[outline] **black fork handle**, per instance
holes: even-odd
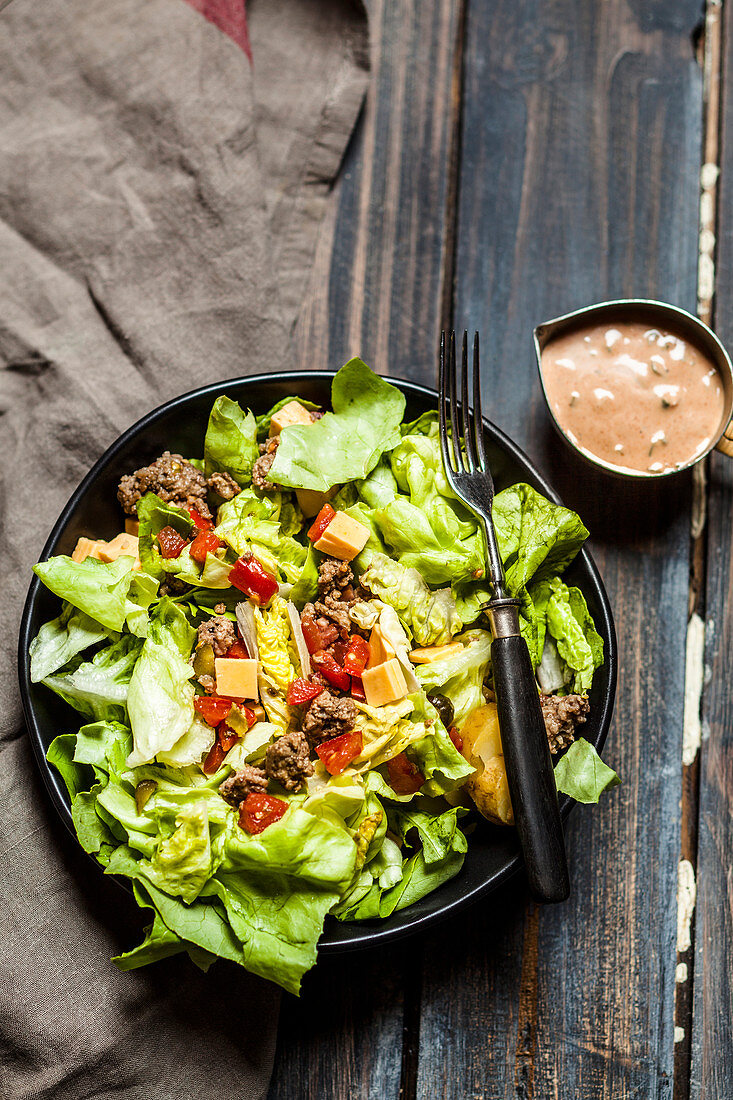
[[[510,795],[531,892],[540,902],[560,902],[568,899],[570,888],[564,840],[550,751],[533,669],[526,641],[517,633],[493,638],[491,655],[498,715]]]

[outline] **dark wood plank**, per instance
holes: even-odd
[[[301,319],[297,335],[300,364],[305,367],[337,367],[353,354],[361,354],[377,371],[432,380],[447,244],[445,216],[449,183],[453,61],[458,17],[451,0],[424,0],[419,4],[402,5],[386,0],[375,0],[369,5],[373,47],[373,82],[361,127],[347,155],[332,216],[323,230],[311,281],[310,306]],[[322,959],[304,983],[301,1000],[285,997],[269,1100],[334,1097],[343,1100],[389,1100],[398,1096],[403,1081],[405,1096],[414,1095],[420,992],[419,944],[407,943],[387,951]]]
[[[690,479],[659,487],[633,489],[580,467],[550,430],[536,378],[531,339],[533,325],[574,307],[621,295],[658,296],[695,309],[697,255],[697,199],[703,89],[691,42],[699,12],[693,0],[577,5],[564,0],[548,5],[470,0],[468,11],[457,258],[456,321],[482,330],[487,375],[485,397],[493,418],[535,457],[592,530],[592,547],[615,607],[621,658],[616,718],[605,755],[623,775],[623,785],[596,810],[576,810],[567,831],[574,894],[566,905],[523,913],[522,898],[498,896],[466,919],[466,935],[440,938],[426,954],[418,1097],[670,1097],[673,1077],[677,870],[680,844],[681,747],[689,561]]]
[[[705,663],[709,683],[703,694],[702,723],[704,740],[699,753],[699,809],[696,870],[696,908],[692,925],[694,954],[690,1097],[696,1099],[728,1095],[733,1087],[733,1050],[730,1039],[733,1010],[733,985],[730,962],[733,951],[733,899],[730,886],[730,853],[733,848],[733,730],[730,714],[730,660],[733,641],[733,615],[730,602],[731,576],[731,516],[733,508],[733,470],[729,458],[714,454],[710,464],[706,538],[707,556],[700,610],[707,621]],[[716,102],[720,105],[720,145],[716,148],[717,129],[706,141],[704,184],[710,195],[703,217],[712,233],[717,230],[717,251],[713,253],[714,239],[706,241],[703,262],[708,300],[714,291],[712,322],[729,349],[733,340],[733,319],[728,304],[733,286],[733,231],[727,216],[733,194],[733,111],[723,92],[730,87],[733,75],[732,15],[715,4],[709,9],[707,23],[708,38],[722,38],[721,87],[716,97],[714,50],[711,57],[712,83],[709,94],[711,120],[717,123]],[[717,227],[715,221],[716,166],[721,169],[718,184]]]

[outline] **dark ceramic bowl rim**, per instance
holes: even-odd
[[[491,892],[514,876],[523,866],[518,854],[478,885],[450,901],[440,903],[441,888],[429,897],[436,900],[432,910],[410,917],[411,905],[386,921],[344,925],[332,920],[327,922],[319,944],[319,954],[339,953],[379,945],[412,933],[447,917]],[[291,371],[248,376],[223,380],[184,393],[153,409],[121,434],[99,458],[66,503],[43,548],[39,560],[44,560],[52,554],[81,498],[115,456],[136,435],[142,432],[161,417],[193,400],[217,395],[223,388],[272,383],[316,382],[330,385],[335,371]],[[42,588],[40,580],[33,576],[23,610],[19,639],[19,678],[23,708],[35,758],[51,800],[64,825],[76,839],[64,783],[47,761],[41,729],[32,701],[29,652],[34,608]],[[612,714],[617,676],[616,636],[610,604],[599,573],[589,553],[583,549],[576,559],[584,566],[595,589],[603,621],[600,625],[608,642],[606,658],[608,681],[602,704],[598,735],[593,742],[600,751],[605,742]],[[543,493],[556,504],[562,502],[530,460],[513,441],[488,420],[484,420],[485,431],[513,461],[527,467]],[[435,390],[406,380],[388,377],[405,395],[427,400],[437,408],[438,395]],[[575,803],[564,795],[561,799],[561,811],[564,819]],[[349,928],[349,937],[339,938],[339,930]],[[129,889],[127,882],[117,879],[122,887]],[[92,855],[89,859],[102,871]]]

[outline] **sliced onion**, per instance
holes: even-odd
[[[240,634],[246,646],[250,659],[259,660],[259,654],[254,613],[254,609],[248,600],[242,600],[235,605],[235,612]]]
[[[311,674],[312,669],[309,651],[306,644],[303,632],[299,613],[294,603],[288,602],[287,607],[287,611],[295,643],[300,660],[302,674],[305,678]]]

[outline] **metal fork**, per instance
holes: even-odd
[[[440,336],[440,433],[442,457],[447,479],[456,494],[480,522],[485,537],[491,598],[484,608],[493,634],[491,657],[499,723],[514,817],[524,858],[530,889],[538,900],[549,902],[564,901],[570,893],[566,855],[551,757],[535,677],[528,649],[519,627],[519,600],[508,596],[504,570],[498,547],[492,516],[494,484],[486,463],[482,417],[478,331],[475,335],[473,350],[473,410],[469,406],[468,333],[463,334],[460,399],[460,427],[456,377],[456,342],[453,330],[447,342],[445,331]]]

